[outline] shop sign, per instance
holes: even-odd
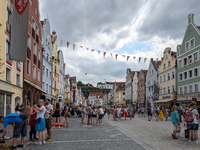
[[[170,96],[164,96],[161,98],[165,99],[166,98],[170,98]]]

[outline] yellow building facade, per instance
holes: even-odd
[[[52,100],[52,104],[56,104],[58,102],[59,94],[59,64],[58,55],[57,50],[58,52],[57,43],[57,36],[55,31],[53,31],[52,34],[52,60],[53,64],[52,62],[53,65],[52,70],[52,94],[55,98]]]
[[[159,67],[158,72],[159,70],[159,76],[158,80],[159,86],[159,100],[154,102],[158,105],[156,106],[160,106],[162,105],[163,107],[168,106],[166,107],[172,106],[175,104],[176,100],[176,52],[171,51],[171,48],[166,48],[164,51],[161,64]]]
[[[121,105],[125,106],[125,82],[116,82],[115,81],[113,91],[114,99],[114,103],[117,107],[117,105]]]
[[[15,108],[18,102],[21,104],[23,100],[22,91],[23,93],[23,63],[14,61],[13,62],[10,58],[10,49],[12,41],[11,40],[11,30],[12,22],[13,4],[13,0],[2,0],[0,4],[0,55],[0,106],[0,116],[5,116],[10,113],[14,113],[15,112]]]

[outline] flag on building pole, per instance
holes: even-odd
[[[141,57],[139,57],[139,62],[140,64]]]
[[[67,42],[67,48],[69,48],[69,42]]]
[[[75,48],[76,44],[73,44],[73,51]]]
[[[12,3],[14,3],[13,10],[12,26],[11,33],[11,60],[13,60],[21,62],[26,62],[27,50],[28,29],[29,8],[29,0],[16,0]],[[40,38],[42,38],[41,36]]]

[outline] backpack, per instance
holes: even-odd
[[[190,110],[189,109],[185,115],[185,121],[188,122],[193,122],[194,118],[192,112],[193,109]]]
[[[151,108],[148,108],[148,113],[151,113]]]
[[[157,108],[155,111],[156,114],[159,114]]]

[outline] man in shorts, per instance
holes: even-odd
[[[0,141],[2,141],[4,138],[5,137],[8,125],[12,125],[14,126],[13,135],[13,143],[12,147],[9,148],[12,149],[16,149],[18,147],[22,148],[23,146],[24,139],[27,135],[27,124],[26,120],[21,119],[19,116],[20,115],[15,113],[11,113],[6,116],[7,117],[0,116],[0,123],[3,123],[4,127],[4,129],[3,134],[1,139],[0,137]],[[19,145],[16,145],[17,138],[19,138],[20,136],[21,133],[21,142]]]
[[[179,139],[176,137],[176,133],[180,130],[180,126],[179,117],[177,110],[177,106],[173,106],[172,109],[171,117],[172,123],[174,128],[172,136],[173,139]]]
[[[90,123],[91,113],[91,109],[92,111],[91,105],[88,105],[86,108],[86,110],[88,117],[87,125],[92,125]]]
[[[145,109],[142,105],[141,111],[142,119],[144,115],[145,118],[144,114],[145,110]]]
[[[53,107],[50,103],[50,99],[45,99],[46,107],[48,108],[49,112],[49,118],[45,119],[46,123],[47,133],[47,138],[44,139],[48,141],[48,142],[52,141],[52,131],[51,127],[52,119],[53,111]]]

